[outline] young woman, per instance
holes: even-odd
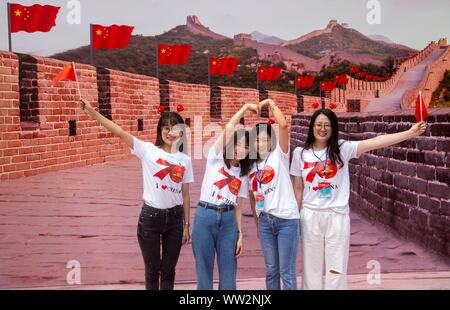
[[[157,135],[155,144],[142,141],[130,134],[95,110],[88,101],[81,99],[80,106],[87,114],[96,119],[107,129],[129,146],[133,154],[141,160],[143,175],[143,206],[139,218],[137,233],[138,240],[143,256],[145,267],[145,285],[148,290],[172,290],[174,286],[175,270],[182,244],[186,244],[189,240],[189,210],[190,206],[189,183],[194,182],[191,160],[189,156],[182,152],[185,146],[182,141],[185,136],[183,120],[179,114],[174,112],[166,112],[162,114],[157,126]]]
[[[256,153],[256,161],[253,165],[248,178],[251,190],[250,200],[258,230],[261,246],[263,251],[266,269],[266,287],[270,290],[277,290],[281,289],[280,277],[285,290],[297,290],[296,262],[299,234],[299,213],[295,198],[289,173],[289,145],[288,124],[281,111],[273,100],[267,99],[259,103],[259,109],[269,106],[279,127],[278,144],[272,125],[260,123],[253,128],[251,133],[252,147],[251,158]]]
[[[217,253],[217,257],[219,276],[219,290],[236,290],[236,281],[237,258],[241,255],[243,248],[243,237],[241,220],[242,216],[241,206],[242,198],[248,197],[248,190],[246,176],[250,167],[250,161],[248,157],[249,135],[246,130],[236,128],[246,111],[252,110],[257,112],[257,105],[251,104],[245,104],[230,120],[214,145],[210,148],[207,158],[205,173],[202,184],[200,200],[196,211],[192,236],[193,251],[195,259],[197,278],[197,290],[213,290],[213,274],[215,254]]]
[[[307,139],[303,148],[297,147],[293,153],[291,171],[297,203],[301,209],[301,214],[303,266],[303,289],[322,289],[323,268],[325,263],[325,289],[346,289],[346,277],[349,252],[350,227],[349,206],[349,197],[350,189],[348,163],[352,158],[357,158],[362,154],[373,150],[393,145],[422,134],[425,130],[425,126],[423,122],[413,125],[409,130],[399,133],[384,135],[361,141],[349,141],[339,140],[338,120],[334,112],[328,109],[320,109],[313,113],[310,123]]]

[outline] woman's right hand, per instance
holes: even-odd
[[[88,111],[94,108],[92,106],[90,103],[90,102],[83,98],[80,98],[80,100],[78,104],[81,109],[85,111]]]
[[[245,110],[248,111],[253,111],[257,114],[259,115],[259,106],[256,104],[246,103],[244,106]]]

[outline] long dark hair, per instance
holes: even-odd
[[[172,126],[172,127],[176,125],[180,126],[181,134],[181,139],[177,142],[177,146],[178,151],[182,152],[186,152],[188,150],[184,146],[187,140],[186,138],[185,125],[182,117],[176,112],[163,112],[158,122],[157,127],[157,133],[156,137],[155,146],[161,147],[164,143],[162,136],[162,127],[167,126]]]
[[[223,154],[223,158],[226,166],[229,170],[231,166],[231,159],[227,158],[227,154],[234,154],[234,149],[241,138],[245,137],[245,145],[249,147],[250,139],[248,131],[242,128],[236,130],[233,134],[233,136],[227,143],[224,147]],[[241,169],[240,176],[245,176],[250,172],[251,166],[253,162],[249,157],[249,153],[244,159],[239,160],[239,164]]]
[[[260,157],[258,151],[255,147],[255,142],[257,138],[258,135],[262,132],[266,132],[267,134],[271,139],[271,147],[269,151],[271,152],[275,149],[277,145],[277,141],[275,133],[274,133],[271,125],[267,123],[257,123],[252,129],[250,135],[251,140],[250,149],[250,158],[255,158],[260,159]]]
[[[315,121],[320,114],[325,115],[329,119],[331,126],[332,132],[331,136],[327,142],[328,150],[328,156],[330,159],[338,164],[341,169],[344,165],[340,155],[339,137],[339,133],[338,120],[336,114],[332,110],[324,108],[315,111],[312,116],[309,126],[307,138],[305,142],[304,147],[300,155],[303,156],[303,150],[307,150],[313,148],[313,143],[315,142],[314,131],[314,127]]]

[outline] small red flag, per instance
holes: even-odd
[[[68,64],[52,79],[53,84],[55,84],[62,80],[67,80],[76,81],[76,75],[74,67],[72,63]]]
[[[352,67],[350,70],[351,73],[358,73],[359,72],[359,68],[357,67]]]
[[[330,103],[330,106],[329,106],[331,110],[335,109],[337,106],[337,104],[335,103]]]
[[[192,46],[190,45],[168,45],[158,44],[158,64],[184,64],[187,62]]]
[[[268,125],[272,125],[276,123],[275,122],[274,118],[269,118],[267,123]]]
[[[209,59],[210,63],[210,74],[213,75],[228,75],[233,74],[237,67],[238,59],[234,57],[228,57],[226,58],[211,58]]]
[[[367,76],[367,73],[363,72],[359,72],[358,75],[360,78],[363,78]]]
[[[318,102],[314,102],[312,105],[313,108],[316,109],[318,108],[320,104]]]
[[[416,100],[415,113],[416,121],[419,122],[424,121],[428,115],[427,109],[422,96],[420,92]]]
[[[129,43],[132,32],[134,28],[133,26],[120,25],[102,26],[103,25],[92,24],[92,45],[93,49],[104,48],[108,49],[115,48],[122,48],[126,47]]]
[[[271,66],[268,67],[260,66],[258,68],[258,80],[262,81],[266,81],[277,80],[281,74],[281,67]]]
[[[323,91],[331,91],[335,89],[336,87],[336,81],[328,81],[326,82],[321,82],[320,85],[320,90]]]
[[[298,76],[296,79],[296,87],[299,88],[309,88],[313,85],[315,78],[314,76]]]
[[[35,4],[31,6],[25,6],[18,4],[10,3],[10,12],[11,34],[19,31],[34,32],[38,31],[43,32],[47,32],[51,30],[56,24],[55,20],[60,8],[55,6]]]

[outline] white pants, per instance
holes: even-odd
[[[303,262],[302,289],[310,289],[319,290],[323,289],[323,281],[324,263],[325,265],[325,288],[330,290],[347,289],[347,268],[349,253],[350,227],[350,218],[348,214],[340,214],[330,210],[318,211],[303,207],[300,215],[301,221],[301,233]]]

